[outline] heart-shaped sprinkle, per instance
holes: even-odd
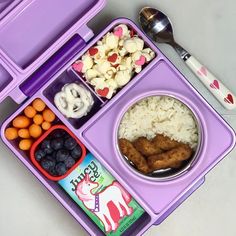
[[[109,92],[109,88],[105,87],[107,88],[97,90],[98,95],[100,95],[102,97],[106,97],[107,96]]]
[[[130,37],[133,38],[135,34],[134,30],[132,28],[130,32]]]
[[[224,101],[230,104],[234,104],[234,100],[232,95],[230,94],[228,94],[226,98],[225,97]]]
[[[107,60],[112,63],[115,63],[118,57],[119,56],[115,53],[113,54],[110,56],[109,56]]]
[[[197,75],[204,76],[202,75],[207,76],[207,69],[205,67],[201,67],[198,71],[197,73],[199,74]]]
[[[112,66],[115,68],[116,68],[120,65],[118,64]]]
[[[213,83],[210,84],[210,87],[214,89],[220,89],[220,86],[218,81],[216,80],[214,80]]]
[[[145,56],[141,55],[143,56],[140,56],[139,60],[135,61],[135,64],[139,66],[141,66],[145,64],[146,63],[146,59]]]
[[[119,38],[123,36],[123,31],[122,27],[119,27],[115,29],[114,34],[115,36],[119,37]]]
[[[84,66],[83,62],[78,62],[80,63],[74,63],[72,66],[73,69],[78,72],[82,72],[83,66]]]
[[[90,48],[89,51],[90,56],[94,56],[98,53],[98,49],[96,48]]]

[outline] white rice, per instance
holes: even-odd
[[[125,114],[121,122],[119,130],[119,138],[125,138],[132,141],[140,137],[145,137],[149,139],[153,138],[158,134],[162,134],[169,137],[174,140],[188,144],[194,149],[196,149],[198,142],[198,130],[196,122],[193,114],[189,108],[185,105],[179,101],[173,98],[166,96],[152,96],[154,97],[149,97],[139,102],[129,109]]]

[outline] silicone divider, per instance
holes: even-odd
[[[68,70],[68,72],[70,72],[74,74],[74,76],[75,76],[77,77],[79,81],[81,81],[82,84],[89,89],[92,94],[94,94],[94,96],[96,96],[101,102],[102,103],[104,104],[105,103],[104,99],[103,99],[99,96],[98,95],[94,90],[88,83],[86,83],[84,79],[83,80],[79,74],[78,76],[78,74],[71,66]]]

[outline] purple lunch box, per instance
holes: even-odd
[[[7,140],[4,134],[5,130],[16,116],[20,114],[35,98],[41,98],[60,120],[65,125],[77,136],[86,147],[99,161],[127,190],[142,207],[145,211],[142,222],[138,221],[130,230],[122,235],[142,235],[153,225],[158,225],[189,196],[204,183],[205,175],[232,150],[235,144],[235,134],[233,130],[223,119],[193,87],[175,67],[137,26],[129,19],[121,18],[113,21],[98,35],[94,38],[93,31],[85,25],[105,6],[105,0],[16,0],[0,1],[0,103],[8,96],[21,105],[1,126],[1,137],[3,141],[16,156],[62,204],[84,228],[89,234],[95,236],[104,235],[83,211],[56,182],[51,181],[44,177],[25,155],[23,151],[19,150],[16,144]],[[196,157],[193,163],[180,175],[174,178],[157,181],[144,177],[133,170],[124,160],[119,151],[117,143],[117,133],[120,122],[124,114],[130,106],[145,97],[155,95],[167,95],[178,99],[188,106],[195,115],[200,135]],[[84,81],[73,69],[71,65],[103,36],[117,25],[123,23],[133,28],[149,47],[155,51],[156,55],[155,59],[149,64],[109,101],[101,99]],[[74,121],[65,118],[55,107],[53,100],[55,94],[63,84],[75,81],[83,84],[92,92],[95,102],[95,107],[85,119]]]

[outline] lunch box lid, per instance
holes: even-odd
[[[106,0],[36,0],[5,0],[0,2],[0,103],[8,96],[12,97],[17,103],[23,102],[30,94],[31,89],[37,90],[42,83],[49,79],[53,75],[73,56],[79,52],[93,36],[93,32],[85,25],[105,6]],[[34,74],[31,80],[20,88],[22,83]],[[44,65],[42,76],[36,73]],[[41,82],[42,79],[46,80]]]

